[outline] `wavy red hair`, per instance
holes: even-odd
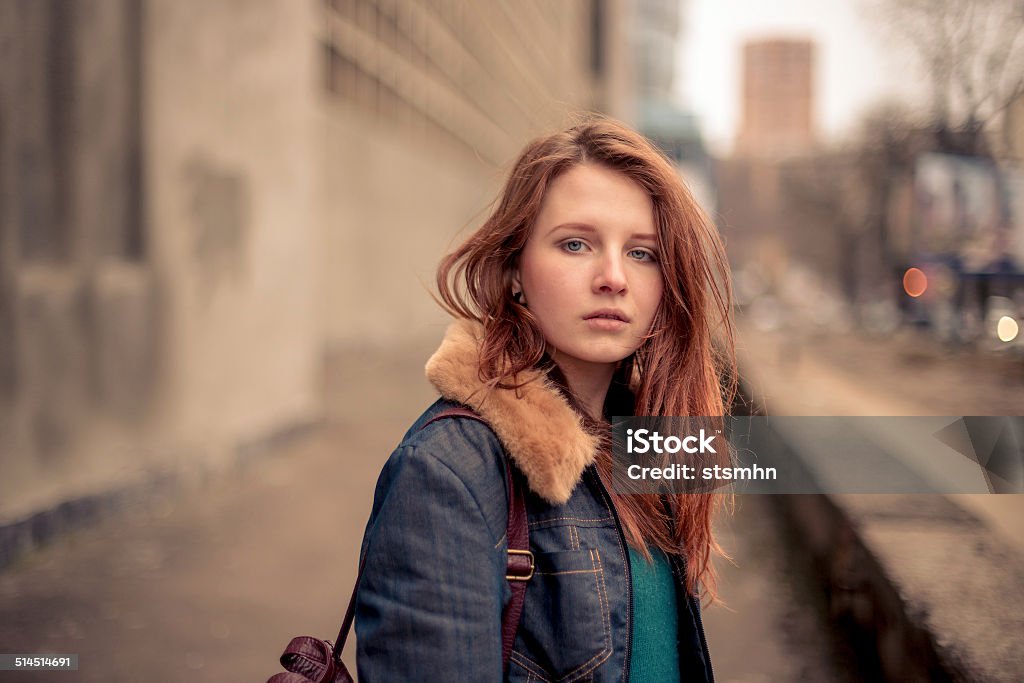
[[[608,425],[591,420],[550,363],[543,334],[527,308],[512,299],[512,274],[537,217],[546,192],[553,180],[572,166],[595,163],[623,173],[647,191],[652,199],[665,292],[649,336],[635,353],[620,364],[618,375],[633,393],[633,414],[659,416],[723,416],[736,392],[735,354],[729,269],[718,231],[683,183],[677,169],[648,140],[625,125],[610,119],[590,117],[563,131],[531,141],[517,159],[492,213],[478,230],[441,262],[436,277],[442,306],[454,316],[476,320],[484,327],[479,369],[481,378],[495,386],[514,387],[520,372],[537,366],[550,371],[589,428],[607,439]],[[716,576],[711,560],[712,552],[722,553],[711,530],[714,511],[726,498],[723,494],[619,495],[610,491],[629,543],[644,553],[651,544],[671,554],[684,555],[687,561],[686,589],[716,599]],[[607,447],[598,455],[598,469],[605,481],[611,481],[611,455]]]

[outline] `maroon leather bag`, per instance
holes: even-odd
[[[309,636],[294,637],[289,643],[280,659],[280,663],[287,671],[271,677],[266,683],[353,683],[353,678],[340,658],[355,615],[356,594],[365,563],[365,557],[361,563],[351,598],[340,630],[335,643]],[[521,488],[517,486],[512,471],[512,464],[507,463],[506,478],[509,495],[509,507],[507,528],[508,554],[506,576],[512,592],[511,598],[502,613],[502,643],[503,665],[506,671],[525,599],[526,583],[533,577],[534,559],[530,550],[526,511]],[[465,418],[487,423],[481,416],[466,408],[454,408],[443,411],[425,423],[424,427],[438,420],[450,418]]]

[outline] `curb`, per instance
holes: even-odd
[[[887,681],[1024,681],[1024,657],[1019,656],[1024,631],[1024,561],[991,532],[985,523],[942,495],[846,494],[793,494],[777,496],[775,501],[797,542],[807,553],[823,585],[829,619],[840,628],[866,669],[880,672]],[[799,451],[786,442],[786,456],[802,461]],[[760,414],[767,414],[763,405],[747,401]],[[745,387],[740,387],[744,398],[750,395]]]

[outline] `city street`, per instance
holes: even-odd
[[[58,678],[85,682],[210,680],[259,680],[277,670],[276,658],[291,636],[305,633],[334,638],[354,580],[358,547],[379,468],[412,419],[433,396],[419,369],[430,349],[418,349],[402,355],[358,356],[335,363],[331,370],[329,425],[247,463],[238,473],[179,496],[158,497],[98,526],[72,534],[24,559],[0,576],[0,650],[7,652],[55,652],[80,654],[79,672]],[[735,559],[735,567],[721,562],[721,594],[727,605],[709,608],[704,615],[718,681],[845,680],[814,603],[813,579],[795,571],[767,499],[740,499],[735,517],[721,522],[723,544]],[[1,680],[55,680],[56,673],[4,673]]]
[[[23,559],[0,575],[0,651],[78,653],[81,661],[75,681],[259,680],[276,670],[276,658],[291,636],[309,633],[333,639],[354,581],[358,547],[379,468],[412,420],[434,397],[420,370],[431,349],[337,357],[327,372],[328,419],[325,425],[245,462],[239,469],[194,490],[158,495],[93,528],[76,532]],[[709,608],[704,617],[719,681],[856,681],[854,654],[829,627],[816,577],[781,523],[771,496],[738,496],[735,514],[718,520],[721,541],[735,564],[719,561],[722,605]],[[747,331],[741,346],[748,377],[770,377],[778,360],[794,380],[757,388],[761,399],[788,412],[816,410],[836,414],[927,411],[925,382],[956,384],[958,373],[972,372],[978,381],[959,402],[949,394],[931,407],[932,412],[963,412],[970,396],[1007,399],[1015,379],[995,386],[1001,369],[953,368],[919,359],[918,366],[936,368],[930,379],[920,371],[909,384],[894,376],[907,344],[864,343],[848,337],[831,344],[807,345],[793,357],[783,357],[777,338]],[[960,502],[988,515],[990,524],[1018,540],[1020,496],[963,496]],[[54,674],[5,673],[2,680],[52,680]],[[975,412],[996,409],[992,403],[981,403]]]
[[[523,357],[556,360],[579,405],[597,414],[611,361],[644,383],[640,411],[714,411],[718,381],[741,389],[729,411],[748,420],[746,434],[689,415],[664,422],[699,426],[699,433],[649,436],[717,456],[699,483],[778,484],[771,494],[742,494],[713,523],[726,557],[714,557],[720,600],[703,612],[717,683],[959,680],[1024,682],[1024,493],[1024,420],[1024,25],[1021,0],[931,3],[872,0],[775,4],[745,0],[577,0],[573,2],[193,1],[0,2],[0,655],[78,655],[76,672],[0,671],[3,681],[147,682],[267,680],[292,636],[335,638],[356,581],[359,551],[380,470],[415,419],[437,398],[423,373],[454,312],[498,329],[513,366]],[[551,449],[541,466],[519,459],[539,496],[563,501],[588,453],[569,415],[528,391],[490,416],[514,449],[501,421],[527,425],[524,451]],[[538,599],[562,644],[566,624],[586,624],[561,573],[607,575],[554,552],[536,564],[570,608]],[[532,682],[553,668],[585,682],[619,659],[584,653],[576,662],[520,662]],[[539,522],[581,544],[577,529],[608,523],[588,503]],[[645,468],[653,485],[690,479],[679,460]],[[476,397],[471,368],[441,360],[439,371]],[[613,618],[605,623],[610,653],[634,637]],[[483,344],[481,362],[501,361],[502,350]],[[425,542],[457,536],[442,523]],[[344,658],[356,674],[354,632]],[[653,507],[635,524],[661,524]],[[719,338],[735,324],[735,349]]]

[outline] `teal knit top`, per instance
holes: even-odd
[[[633,620],[632,625],[632,646],[630,664],[630,681],[636,683],[679,683],[680,679],[678,652],[678,618],[675,583],[671,566],[665,553],[656,547],[649,548],[654,561],[650,564],[641,553],[629,546],[629,553],[632,577]]]

